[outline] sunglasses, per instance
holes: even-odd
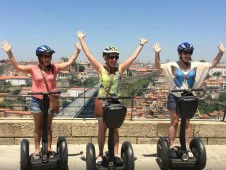
[[[192,51],[183,51],[184,54],[192,54],[194,52]]]
[[[119,56],[108,56],[109,59],[114,60],[112,59],[118,60],[119,58]]]
[[[44,55],[46,54],[42,55],[42,57],[47,58],[51,58],[53,56],[51,55]]]

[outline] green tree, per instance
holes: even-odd
[[[84,66],[80,65],[79,66],[79,72],[84,72],[85,68]]]
[[[214,71],[213,76],[217,76],[218,77],[222,75],[222,73],[220,72],[215,72]]]
[[[65,101],[63,101],[63,108],[67,107],[70,103],[71,102]]]
[[[77,71],[78,71],[78,65],[80,65],[76,62],[75,61],[72,65],[73,68]]]
[[[218,98],[219,102],[220,100],[221,102],[226,101],[226,93],[221,93]]]
[[[12,95],[19,95],[21,91],[20,89],[16,89],[18,90],[14,90],[12,93]]]
[[[98,80],[97,78],[95,79],[91,78],[93,79],[90,78],[83,81],[83,86],[86,87],[91,87],[95,84],[98,83],[99,78]]]
[[[6,108],[10,107],[11,103],[7,101],[3,101],[1,102],[0,103],[0,108]]]
[[[0,75],[1,75],[5,72],[2,70],[4,70],[2,66],[0,68]]]

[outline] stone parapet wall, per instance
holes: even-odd
[[[134,144],[156,144],[158,137],[163,136],[167,136],[169,124],[169,120],[160,120],[140,121],[132,120],[134,121],[125,120],[125,121],[119,130],[120,139],[120,143],[127,140]],[[53,124],[53,144],[55,144],[58,136],[65,136],[69,144],[85,144],[89,142],[97,143],[97,120],[91,119],[82,120],[80,119],[54,119]],[[0,145],[18,145],[23,138],[25,138],[29,140],[32,145],[33,141],[34,124],[32,119],[0,119]],[[203,142],[208,145],[226,145],[226,122],[214,121],[195,121],[191,121],[191,137],[198,137],[202,138]],[[177,133],[177,141],[179,144],[178,135],[179,133]]]

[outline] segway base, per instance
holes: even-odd
[[[193,158],[189,158],[187,161],[183,161],[181,158],[173,159],[172,158],[170,159],[171,163],[171,167],[187,167],[192,168],[190,167],[195,167],[197,160],[194,156]]]
[[[110,168],[108,165],[109,161],[107,161],[108,157],[106,156],[104,156],[103,159],[102,164],[96,164],[96,168],[99,170],[105,170]],[[121,160],[120,163],[115,163],[113,168],[112,166],[113,169],[118,170],[124,170],[125,168],[125,164],[123,160]]]
[[[37,160],[34,159],[32,153],[30,156],[30,159],[32,170],[36,170],[45,169],[55,168],[59,166],[59,157],[57,154],[53,157],[55,158],[48,158],[48,161],[44,163],[43,163],[41,158]]]
[[[99,170],[107,170],[111,169],[111,168],[107,166],[99,165],[97,163],[96,168]],[[123,166],[120,166],[112,167],[112,169],[117,170],[124,170],[125,169],[125,165],[123,163]]]

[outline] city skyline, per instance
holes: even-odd
[[[0,21],[1,28],[0,35],[0,41],[7,40],[13,45],[13,53],[17,61],[36,60],[35,51],[37,47],[44,44],[48,45],[56,51],[53,57],[53,61],[59,61],[60,57],[65,57],[69,58],[75,50],[74,45],[78,39],[75,34],[79,29],[87,33],[86,40],[91,52],[99,61],[103,62],[102,51],[106,46],[111,45],[117,46],[120,52],[120,57],[119,62],[125,61],[133,52],[139,43],[139,36],[148,39],[150,43],[146,44],[137,59],[143,62],[154,62],[154,53],[152,47],[153,43],[158,41],[163,45],[163,49],[161,53],[161,62],[170,61],[174,61],[178,59],[177,46],[181,43],[185,41],[191,42],[195,48],[192,58],[196,60],[206,59],[208,61],[212,61],[218,51],[217,45],[221,42],[226,45],[226,22],[222,22],[226,20],[226,2],[222,0],[210,1],[198,1],[192,0],[188,2],[184,1],[137,1],[133,0],[129,1],[109,1],[99,0],[94,2],[88,0],[80,2],[71,0],[65,1],[55,1],[51,0],[47,1],[11,1],[1,0]],[[87,61],[83,51],[78,57],[77,61]],[[7,56],[1,48],[0,53],[0,60],[7,59]]]

